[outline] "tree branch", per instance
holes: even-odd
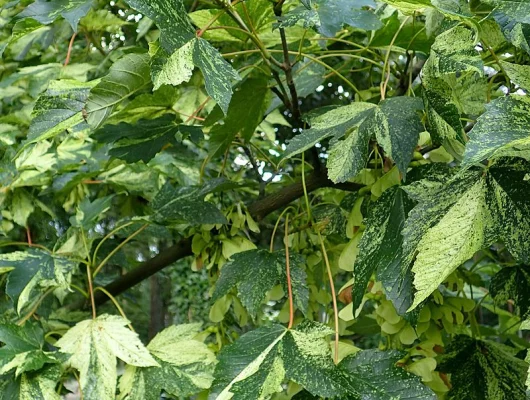
[[[113,281],[104,288],[114,296],[118,295],[141,282],[149,277],[182,258],[193,255],[191,246],[192,238],[184,238],[174,245],[164,250],[159,254],[153,258],[141,264],[136,268]],[[250,204],[247,209],[254,219],[261,220],[271,213],[284,207],[293,201],[303,197],[304,193],[302,181],[300,180]],[[327,178],[327,169],[308,175],[305,180],[307,191],[311,192],[325,187],[351,191],[355,191],[360,189],[362,185],[354,183],[347,183],[335,184]],[[95,292],[95,302],[97,306],[108,301],[108,297],[101,291]],[[87,305],[84,299],[82,302],[75,303],[70,306],[71,309],[80,308]]]

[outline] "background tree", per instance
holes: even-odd
[[[526,399],[527,335],[520,330],[530,329],[530,138],[530,3],[526,1],[468,0],[124,0],[0,0],[0,217],[0,399],[57,399],[80,395],[85,400],[183,398],[206,399]]]

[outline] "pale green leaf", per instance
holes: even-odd
[[[28,135],[29,143],[34,143],[51,138],[70,129],[76,130],[81,129],[86,126],[81,112],[86,102],[93,84],[67,80],[51,81],[47,90],[38,99],[33,110],[33,117],[29,129]]]
[[[486,190],[484,182],[480,180],[469,187],[459,200],[450,207],[439,221],[427,231],[418,244],[416,258],[412,270],[414,274],[414,286],[417,291],[411,308],[414,308],[424,300],[459,266],[465,261],[472,257],[476,251],[480,250],[485,243],[485,231],[491,218],[487,209],[485,200]]]
[[[104,314],[94,319],[80,322],[70,329],[66,333],[56,344],[62,352],[71,355],[67,363],[80,372],[80,384],[84,399],[91,400],[111,399],[115,397],[117,374],[117,366],[116,357],[120,359],[129,365],[140,367],[153,367],[159,365],[140,341],[137,334],[126,327],[128,321],[121,317]]]
[[[501,65],[511,81],[520,87],[525,90],[530,91],[530,66],[526,65],[522,65],[509,63],[504,61],[500,61]]]
[[[169,85],[177,86],[184,82],[189,82],[195,67],[193,60],[194,41],[190,41],[170,55],[156,43],[150,43],[151,63],[151,76],[155,90],[166,84]]]
[[[145,87],[151,82],[150,77],[149,58],[147,54],[138,54],[132,53],[126,55],[118,60],[110,67],[109,72],[91,91],[86,103],[87,122],[94,128],[99,127],[110,115],[118,103]]]
[[[193,339],[199,332],[200,324],[189,324],[185,325],[171,326],[155,336],[146,348],[160,365],[160,367],[150,367],[144,368],[127,365],[124,374],[120,380],[120,399],[125,397],[129,400],[158,400],[162,391],[176,397],[185,396],[190,396],[205,389],[209,388],[213,380],[213,373],[214,367],[217,362],[215,356],[203,342]]]
[[[330,149],[328,161],[327,160],[328,178],[334,182],[344,182],[358,174],[366,165],[368,158],[368,147],[370,139],[372,133],[367,130],[354,129],[346,139],[339,141]]]

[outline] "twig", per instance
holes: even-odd
[[[285,231],[284,240],[286,259],[286,272],[288,292],[289,306],[289,323],[287,328],[290,329],[292,328],[294,321],[294,310],[293,299],[292,286],[290,274],[290,262],[289,247],[288,236],[289,234],[288,229],[289,215],[287,213],[285,223]]]
[[[71,56],[71,53],[73,46],[74,41],[77,35],[77,32],[74,32],[70,40],[69,44],[66,58],[64,64],[64,66],[67,66],[69,64]]]
[[[317,231],[323,254],[327,272],[331,290],[333,306],[334,315],[335,331],[335,351],[334,358],[335,364],[338,364],[339,331],[338,310],[337,304],[336,295],[334,284],[333,277],[327,253],[322,237],[319,231]]]
[[[245,153],[251,164],[253,169],[256,176],[256,180],[258,181],[259,185],[259,197],[263,197],[265,193],[265,183],[259,171],[258,166],[255,159],[252,154],[251,150],[246,146],[242,146],[243,150]]]

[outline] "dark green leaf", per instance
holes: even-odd
[[[517,47],[521,48],[530,54],[530,4],[523,0],[500,0],[495,2],[496,6],[492,13],[492,16],[499,25],[503,33],[508,40]]]
[[[530,136],[528,130],[530,122],[530,101],[526,96],[518,95],[512,95],[499,98],[486,105],[486,112],[479,117],[473,128],[469,133],[470,140],[466,146],[463,164],[468,165],[478,163],[486,159],[492,159],[507,156],[521,156],[530,159]]]
[[[526,393],[524,383],[528,367],[525,362],[515,357],[498,344],[474,339],[464,335],[457,335],[449,345],[438,367],[440,371],[450,373],[452,387],[448,394],[448,399],[460,400],[465,399],[473,400],[492,399],[526,399]]]
[[[91,8],[94,0],[54,0],[50,1],[44,0],[37,0],[25,8],[17,17],[24,18],[32,18],[45,25],[52,23],[56,19],[61,16],[69,22],[75,32],[77,32],[77,26],[80,19],[86,15]]]
[[[0,267],[9,267],[14,268],[9,274],[6,287],[6,292],[14,302],[19,313],[30,300],[34,290],[41,288],[57,287],[68,290],[70,277],[76,267],[76,263],[64,258],[56,256],[42,250],[32,248],[25,251],[19,251],[0,255]]]
[[[530,267],[526,266],[503,267],[491,280],[489,288],[492,297],[496,303],[502,306],[509,300],[514,300],[515,306],[522,320],[528,319],[530,315]]]
[[[495,224],[495,229],[499,239],[503,242],[517,261],[524,263],[530,263],[530,244],[528,240],[528,233],[530,229],[530,203],[528,199],[530,184],[527,177],[530,166],[528,162],[521,160],[517,162],[511,162],[500,161],[489,170],[487,183],[489,188],[488,199],[488,205]]]
[[[364,350],[342,360],[339,366],[346,376],[345,385],[354,395],[344,397],[348,399],[381,400],[416,399],[433,400],[437,399],[436,394],[422,383],[419,377],[408,372],[403,368],[396,365],[406,354],[393,350],[388,351],[370,350]]]
[[[400,188],[394,187],[384,192],[380,198],[370,210],[366,220],[366,228],[359,244],[359,254],[354,264],[354,274],[355,278],[352,293],[353,308],[356,309],[360,305],[368,283],[373,273],[377,271],[377,277],[382,281],[384,289],[387,295],[393,302],[399,314],[404,314],[411,305],[410,286],[410,273],[407,269],[403,269],[400,262],[403,238],[401,234],[408,212],[412,209],[412,205],[406,194]]]
[[[195,30],[192,25],[182,1],[180,0],[152,0],[148,2],[141,0],[125,0],[129,5],[155,22],[161,31],[161,44],[168,54],[171,54],[183,46],[191,40],[195,38]]]
[[[382,101],[362,123],[359,128],[360,137],[368,137],[374,133],[378,142],[389,156],[393,159],[403,175],[405,177],[409,163],[412,157],[413,151],[419,139],[419,135],[424,129],[418,111],[423,110],[423,104],[420,99],[411,97],[396,97]]]
[[[193,51],[193,61],[196,66],[200,68],[205,80],[205,85],[207,93],[216,101],[225,114],[227,113],[229,104],[232,96],[232,81],[236,81],[240,79],[239,74],[234,69],[221,55],[216,49],[203,39],[200,38],[196,40]]]
[[[226,219],[214,204],[203,201],[205,195],[215,190],[215,187],[206,185],[202,187],[184,187],[174,188],[168,181],[157,194],[151,204],[151,206],[155,212],[155,219],[158,221],[182,221],[191,224],[221,224],[226,223]]]
[[[247,79],[235,93],[233,97],[223,124],[218,124],[213,127],[210,132],[210,144],[211,142],[210,154],[214,156],[223,154],[231,145],[233,140],[238,136],[248,142],[252,137],[256,128],[262,120],[270,102],[270,91],[268,88],[268,79],[262,77]]]
[[[165,146],[169,144],[176,145],[183,139],[184,139],[179,125],[175,123],[175,117],[169,114],[155,119],[139,120],[133,125],[123,122],[117,125],[106,125],[92,136],[100,142],[113,143],[112,147],[109,151],[110,155],[124,160],[130,163],[140,161],[148,162]]]
[[[238,290],[238,296],[242,303],[252,316],[256,316],[268,291],[278,284],[286,284],[286,274],[285,253],[281,251],[273,253],[263,250],[251,250],[234,254],[231,259],[222,268],[212,299],[214,301],[225,295],[235,286]],[[296,255],[290,255],[290,268],[293,279],[293,292],[297,306],[305,313],[307,311],[308,293],[303,270],[300,265],[303,264],[303,259]]]
[[[210,393],[215,398],[222,398],[233,392],[232,400],[253,400],[260,396],[264,398],[281,390],[280,386],[284,379],[285,372],[280,358],[279,343],[288,331],[281,325],[271,325],[258,328],[242,336],[234,343],[223,348],[218,357],[218,363],[214,372],[215,380]],[[270,368],[259,368],[264,364]],[[270,382],[265,386],[266,381]]]
[[[91,228],[93,228],[96,222],[104,216],[104,213],[110,209],[114,195],[98,198],[91,202],[88,198],[83,199],[79,204],[76,215],[70,218],[70,223],[76,227],[81,227],[87,231]]]

